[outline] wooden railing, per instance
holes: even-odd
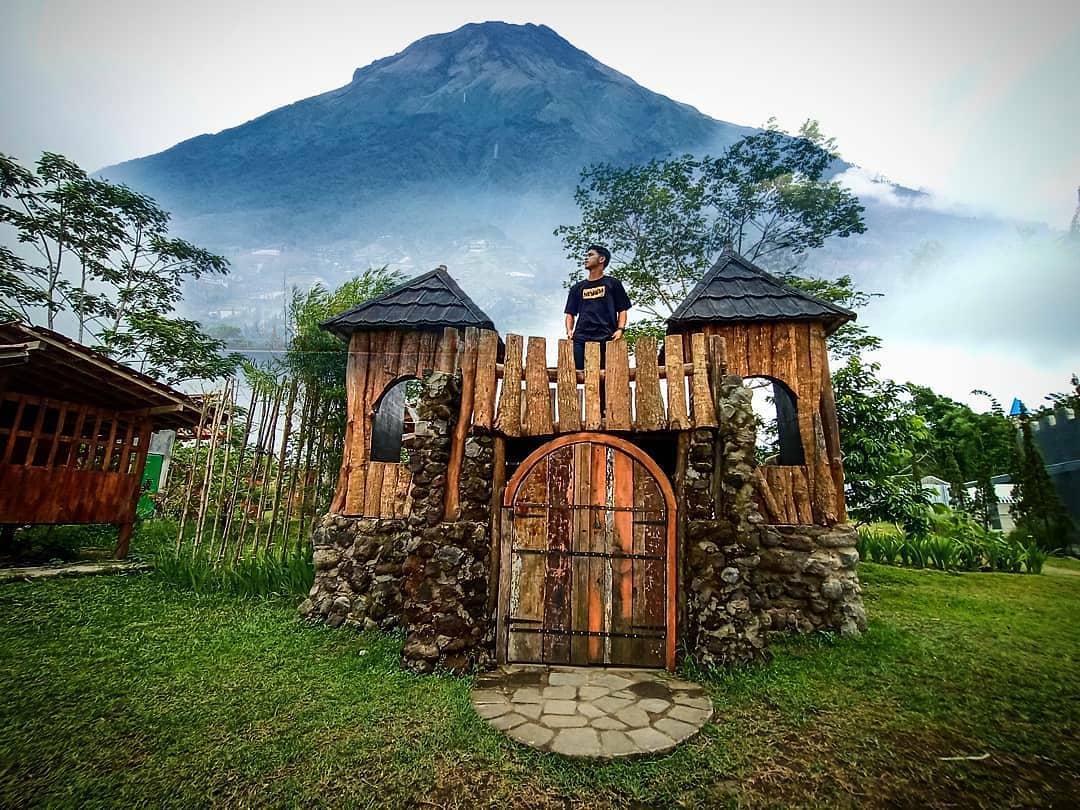
[[[664,365],[658,363],[657,341],[651,337],[640,337],[635,348],[636,365],[631,365],[626,341],[618,340],[607,343],[605,368],[601,368],[599,343],[585,343],[585,370],[575,369],[572,341],[559,339],[557,366],[546,366],[547,339],[510,334],[506,336],[504,362],[497,363],[498,335],[488,330],[466,329],[461,354],[463,384],[459,431],[469,426],[510,436],[546,436],[583,430],[624,431],[683,430],[717,425],[712,385],[726,370],[724,338],[691,335],[692,357],[684,359],[683,336],[668,336],[664,342]]]

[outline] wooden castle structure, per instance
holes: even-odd
[[[385,560],[401,557],[400,612],[375,616],[376,622],[416,626],[418,669],[435,659],[453,668],[465,659],[453,633],[432,631],[446,610],[409,609],[410,595],[431,596],[423,576],[450,582],[447,572],[433,575],[431,558],[409,560],[435,528],[449,545],[450,527],[469,523],[487,544],[483,587],[488,613],[469,608],[494,641],[489,652],[496,661],[674,667],[677,641],[703,621],[700,615],[687,617],[688,591],[703,580],[692,575],[688,535],[706,517],[718,532],[750,525],[732,509],[758,510],[756,521],[780,527],[844,527],[843,464],[824,339],[854,313],[790,287],[728,250],[671,316],[664,341],[640,337],[631,358],[626,341],[610,341],[602,368],[599,343],[586,344],[584,371],[575,370],[571,341],[558,340],[556,366],[547,365],[548,345],[545,337],[499,336],[490,320],[441,267],[326,322],[323,326],[348,341],[348,422],[342,467],[325,534],[316,536],[317,581],[305,613],[335,622],[370,623],[372,579],[346,572],[381,569],[384,581],[396,572]],[[771,381],[777,406],[780,452],[774,462],[753,468],[753,429],[748,397],[735,392],[747,376]],[[415,436],[405,432],[401,408],[407,384],[434,374],[454,380],[451,397],[429,401]],[[344,565],[334,533],[359,525],[365,548],[380,547],[375,566],[355,558]],[[764,579],[754,579],[749,551],[722,570],[727,578],[742,576],[741,589],[765,595]],[[467,649],[483,647],[476,626]],[[396,541],[372,539],[387,531],[400,533]]]

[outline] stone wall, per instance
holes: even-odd
[[[757,580],[761,518],[756,509],[752,480],[756,432],[750,392],[739,377],[728,376],[722,382],[718,407],[722,416],[722,426],[719,430],[699,429],[692,432],[687,452],[684,493],[687,647],[704,664],[723,664],[765,658],[768,624]]]
[[[325,516],[313,535],[315,580],[309,596],[297,610],[311,619],[320,619],[335,627],[344,624],[370,629],[390,629],[400,625],[403,611],[403,565],[411,536],[405,521],[398,519],[352,518],[332,514]]]
[[[846,635],[856,635],[866,629],[866,617],[856,572],[859,556],[855,546],[858,533],[850,526],[838,525],[830,528],[819,526],[768,526],[763,529],[758,579],[773,629],[782,631],[811,632],[818,630],[834,630]]]

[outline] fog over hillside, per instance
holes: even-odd
[[[557,336],[565,293],[562,284],[574,267],[551,231],[577,219],[572,194],[581,168],[599,161],[623,165],[675,153],[716,154],[753,129],[710,118],[690,106],[652,92],[587,55],[545,26],[482,23],[423,38],[399,53],[356,70],[347,85],[282,107],[232,129],[193,138],[160,153],[107,168],[100,174],[150,194],[174,214],[175,231],[229,257],[233,270],[225,280],[192,284],[184,305],[212,331],[252,346],[276,347],[283,338],[284,303],[290,287],[335,286],[368,267],[386,264],[411,276],[442,263],[502,330]],[[1059,353],[1080,343],[1071,303],[1080,300],[1080,275],[1060,236],[1046,228],[940,207],[928,196],[894,186],[858,168],[840,165],[840,180],[858,192],[866,207],[867,234],[832,242],[806,259],[806,272],[833,277],[849,272],[868,291],[885,293],[861,317],[891,345],[915,347],[909,367],[917,370],[929,361],[912,359],[945,334],[1001,345],[1001,363],[1028,353]]]

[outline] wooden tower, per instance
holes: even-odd
[[[763,510],[771,524],[831,525],[846,519],[839,434],[825,339],[844,323],[857,317],[854,312],[801,291],[771,275],[728,248],[667,321],[669,334],[683,334],[686,356],[693,356],[692,331],[725,337],[729,372],[744,378],[759,377],[771,381],[777,409],[780,452],[774,463],[763,464],[756,473]]]
[[[466,328],[495,330],[491,320],[440,266],[321,324],[321,326],[349,343],[349,356],[346,375],[347,397],[347,426],[344,440],[343,461],[330,511],[346,515],[387,518],[408,516],[411,474],[407,466],[399,461],[405,411],[405,384],[411,379],[420,379],[428,369],[453,373],[461,367],[462,336]]]

